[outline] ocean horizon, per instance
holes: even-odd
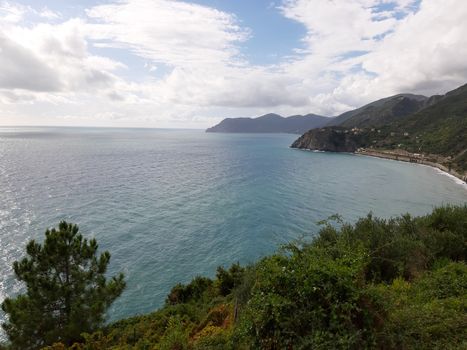
[[[109,275],[124,271],[127,281],[127,287],[121,297],[115,301],[108,313],[110,321],[152,311],[163,305],[166,295],[176,283],[185,283],[198,275],[214,276],[217,265],[227,266],[235,262],[250,263],[276,250],[280,245],[301,237],[312,237],[319,229],[318,222],[336,213],[350,223],[369,213],[386,218],[401,214],[422,215],[443,204],[465,204],[467,200],[467,187],[436,169],[415,164],[341,153],[305,152],[288,148],[299,135],[285,134],[229,134],[207,133],[198,129],[111,128],[101,127],[9,127],[0,127],[0,248],[2,252],[0,263],[0,300],[17,294],[23,289],[13,276],[12,263],[23,257],[26,243],[31,239],[42,240],[46,228],[56,227],[61,219],[78,224],[85,238],[95,237],[101,249],[111,252]]]

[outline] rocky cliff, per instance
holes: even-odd
[[[354,131],[343,128],[335,127],[325,127],[327,128],[314,129],[309,131],[296,140],[291,146],[293,148],[307,149],[334,152],[355,152],[359,146],[361,135],[356,131]]]

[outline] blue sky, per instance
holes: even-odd
[[[242,50],[248,60],[253,64],[277,64],[286,56],[294,55],[294,49],[301,48],[304,46],[301,40],[306,34],[306,28],[301,24],[284,17],[277,8],[282,3],[273,1],[261,0],[252,1],[244,0],[233,1],[225,0],[216,0],[214,1],[193,1],[196,3],[216,8],[226,12],[235,14],[241,24],[251,29],[251,36],[249,40],[242,45]]]
[[[429,94],[442,93],[466,82],[467,76],[467,2],[460,0],[393,0],[234,0],[148,0],[62,1],[0,0],[0,125],[82,125],[205,128],[226,117],[253,116],[274,112],[284,115],[313,113],[332,116],[382,97],[402,92]]]

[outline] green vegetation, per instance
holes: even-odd
[[[95,331],[102,326],[105,311],[121,293],[125,286],[122,273],[108,282],[104,276],[110,259],[110,253],[104,252],[97,258],[98,245],[94,239],[88,241],[79,234],[78,226],[61,221],[58,229],[46,230],[43,246],[33,240],[26,247],[28,257],[14,263],[14,271],[18,279],[26,284],[26,293],[13,299],[7,298],[2,304],[2,309],[10,319],[2,325],[10,340],[12,349],[37,349],[58,341],[68,345],[84,340],[80,333]]]
[[[386,220],[369,215],[353,224],[343,224],[337,216],[325,221],[316,237],[291,243],[253,265],[244,267],[236,263],[227,269],[219,268],[214,279],[197,277],[186,285],[178,284],[170,292],[163,307],[156,312],[119,321],[90,334],[84,334],[85,341],[72,345],[72,349],[315,349],[467,349],[467,268],[465,261],[467,254],[467,206],[447,206],[435,209],[431,214],[419,217],[406,215]],[[46,349],[66,349],[64,345],[58,343]]]
[[[381,128],[379,133],[368,129],[362,130],[359,139],[358,147],[370,147],[384,149],[402,149],[414,153],[420,153],[438,156],[438,161],[449,167],[452,166],[461,173],[467,171],[467,84],[449,93],[441,98],[435,104],[405,118],[387,124]]]
[[[442,96],[434,96],[425,101],[421,100],[417,101],[417,95],[411,99],[401,96],[380,100],[356,110],[345,113],[334,120],[332,126],[324,128],[311,130],[304,134],[292,144],[292,148],[300,148],[342,152],[354,152],[359,148],[363,148],[379,150],[400,150],[412,153],[425,155],[425,160],[444,165],[448,168],[452,168],[462,174],[467,173],[467,84]]]
[[[433,99],[429,99],[423,96],[410,94],[400,94],[378,100],[356,109],[344,113],[332,119],[326,126],[339,126],[348,128],[359,127],[357,128],[380,127],[395,121],[401,120],[425,107],[433,101]]]

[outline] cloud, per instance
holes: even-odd
[[[47,8],[38,9],[10,2],[0,2],[0,103],[5,113],[23,118],[52,118],[50,123],[68,122],[99,125],[120,123],[133,126],[207,126],[224,116],[248,116],[274,111],[282,114],[313,113],[334,115],[379,98],[400,92],[441,93],[467,82],[467,4],[462,0],[398,0],[287,0],[271,2],[270,7],[289,19],[301,24],[306,32],[302,39],[301,47],[275,64],[255,65],[247,61],[245,53],[246,44],[255,31],[243,26],[241,20],[234,14],[186,1],[152,0],[119,0],[89,7],[81,18],[68,18]]]
[[[19,45],[15,42],[0,34],[0,88],[5,89],[21,89],[33,91],[59,91],[62,87],[61,82],[57,78],[53,69],[44,62],[32,51]]]
[[[467,3],[454,0],[445,0],[440,7],[439,1],[433,0],[425,0],[421,4],[418,12],[409,16],[402,21],[395,32],[390,36],[362,62],[363,68],[376,74],[375,85],[388,86],[388,90],[411,91],[429,94],[443,92],[467,82],[467,21]]]
[[[88,10],[87,15],[96,23],[91,26],[91,33],[95,46],[100,47],[126,48],[138,55],[156,62],[160,62],[171,66],[196,67],[200,65],[237,64],[241,63],[238,47],[234,44],[244,41],[248,38],[248,30],[240,27],[237,23],[235,16],[212,8],[180,1],[154,0],[128,0],[116,3],[96,6]]]
[[[53,11],[46,7],[43,7],[38,13],[39,16],[46,19],[50,20],[57,19],[58,19],[62,16],[57,12]]]
[[[71,19],[58,24],[41,23],[35,24],[12,23],[1,22],[0,27],[0,89],[19,90],[42,93],[37,99],[44,99],[44,93],[49,93],[50,100],[56,100],[57,95],[70,96],[81,92],[94,93],[105,95],[108,89],[113,89],[121,80],[112,72],[118,69],[124,69],[124,65],[110,58],[91,54],[88,48],[88,41],[86,37],[86,23],[79,19]]]
[[[273,72],[272,68],[251,66],[244,59],[241,54],[240,45],[250,36],[250,30],[239,25],[235,16],[209,7],[178,1],[127,0],[119,3],[96,6],[88,10],[87,15],[93,20],[89,27],[94,47],[126,49],[151,62],[144,65],[152,71],[154,66],[161,63],[171,69],[162,79],[142,85],[142,93],[149,99],[159,103],[189,105],[193,108],[211,106],[238,107],[272,107],[280,105],[298,105],[304,102],[303,96],[287,94],[287,89],[280,88],[290,78]]]
[[[315,81],[322,81],[326,76],[329,84],[311,92],[309,107],[327,114],[336,114],[382,97],[402,92],[409,92],[427,94],[443,93],[467,82],[467,36],[461,34],[467,32],[467,4],[459,0],[449,0],[442,3],[436,0],[411,1],[407,0],[391,1],[377,0],[331,1],[323,0],[293,0],[285,2],[281,8],[285,16],[301,23],[307,28],[307,35],[304,39],[307,48],[303,57],[287,67],[291,75],[301,73]]]
[[[377,38],[394,29],[397,20],[390,16],[381,16],[381,12],[376,12],[375,8],[380,1],[366,1],[362,0],[340,1],[318,0],[311,1],[307,0],[287,0],[281,8],[285,16],[301,23],[307,28],[307,36],[303,39],[307,46],[307,51],[315,56],[333,57],[340,56],[348,52],[363,51],[371,50],[375,45]]]
[[[24,15],[27,10],[28,9],[24,6],[17,4],[11,3],[7,1],[4,1],[0,2],[0,22],[7,23],[16,23],[22,20]]]

